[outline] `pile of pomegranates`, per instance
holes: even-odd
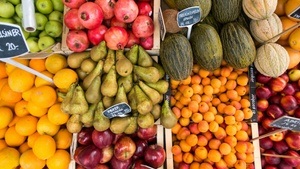
[[[259,130],[260,135],[279,129],[269,125],[275,120],[285,115],[300,118],[300,70],[297,68],[293,68],[288,70],[280,76],[275,78],[268,77],[258,73],[256,79],[258,85],[256,89],[257,103],[258,116]],[[291,169],[300,168],[300,132],[287,130],[285,131],[276,133],[268,137],[260,139],[260,148],[262,155],[262,167],[265,169]],[[270,156],[268,155],[270,154],[291,156],[295,156],[297,158],[289,158]]]
[[[100,132],[96,130],[92,127],[84,127],[78,134],[77,140],[78,144],[74,154],[74,159],[76,163],[76,169],[83,169],[85,168],[90,169],[130,169],[128,168],[136,169],[142,169],[157,168],[163,165],[165,161],[166,157],[166,153],[163,147],[156,143],[157,125],[152,126],[154,127],[146,128],[139,128],[137,132],[133,135],[117,134],[112,133],[109,129]]]
[[[148,51],[153,48],[153,41],[154,25],[152,17],[153,15],[153,2],[150,0],[98,0],[91,1],[81,0],[63,0],[63,2],[69,9],[64,16],[64,24],[69,30],[66,37],[66,43],[69,49],[75,52],[80,52],[85,50],[91,46],[99,44],[101,41],[105,40],[108,48],[114,50],[118,50],[126,48],[130,48],[133,44],[138,44]]]

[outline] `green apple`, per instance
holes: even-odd
[[[42,36],[44,37],[40,37],[38,41],[38,46],[40,50],[43,50],[53,45],[54,43],[55,45],[55,41],[52,37],[48,36]]]
[[[57,21],[51,21],[51,20],[47,22],[45,26],[45,29],[46,33],[52,37],[56,38],[57,37],[61,36],[63,28],[62,27],[62,23],[61,23]]]
[[[300,70],[296,69],[292,69],[288,72],[289,80],[292,81],[298,81],[300,78]]]
[[[27,44],[29,48],[29,50],[31,53],[35,53],[40,51],[40,49],[38,45],[38,40],[40,40],[36,37],[30,37],[26,39]]]
[[[35,4],[36,7],[38,11],[39,12],[43,14],[50,14],[53,10],[53,4],[51,0],[37,0]]]
[[[41,31],[36,29],[34,32],[30,32],[30,37],[38,37],[38,36]]]
[[[13,4],[9,2],[1,1],[0,2],[0,17],[6,18],[10,18],[14,15],[15,11],[15,8]]]
[[[39,30],[44,30],[45,28],[46,23],[48,22],[48,18],[43,14],[37,12],[35,13],[36,25],[37,26],[36,29]]]
[[[22,19],[16,14],[12,17],[16,22],[16,23],[21,24],[22,23]]]
[[[19,4],[15,6],[15,11],[17,15],[21,18],[23,17],[22,6],[22,4]]]
[[[21,3],[21,0],[6,0],[9,2],[13,4],[13,5],[17,5]]]
[[[53,4],[53,9],[57,11],[63,12],[64,10],[64,5],[62,1],[63,0],[51,0]]]
[[[44,36],[48,36],[45,30],[43,30],[43,31],[39,33],[39,38],[43,37]]]
[[[50,21],[51,20],[58,21],[62,23],[63,21],[63,13],[59,11],[54,10],[54,11],[51,12],[48,17]]]
[[[0,17],[0,22],[11,23],[12,24],[16,24],[16,21],[12,18],[6,18]]]

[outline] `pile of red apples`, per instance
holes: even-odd
[[[268,77],[263,75],[259,73],[256,76],[257,86],[256,90],[257,104],[258,116],[259,130],[259,134],[262,135],[278,129],[270,126],[273,121],[285,115],[300,118],[300,70],[293,68],[295,69],[290,69],[280,76],[275,78]],[[260,139],[260,147],[261,153],[268,154],[282,155],[291,156],[295,156],[295,158],[286,158],[270,156],[262,156],[262,167],[265,169],[300,169],[300,132],[285,130],[287,131],[280,132],[264,138]]]

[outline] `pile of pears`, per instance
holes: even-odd
[[[68,130],[72,133],[78,133],[84,127],[93,127],[99,131],[103,131],[109,129],[116,134],[132,134],[136,132],[139,127],[144,128],[148,128],[153,126],[156,120],[160,119],[160,123],[166,128],[171,128],[177,123],[177,119],[173,112],[171,111],[168,100],[164,100],[164,94],[166,94],[169,88],[169,83],[165,78],[165,72],[162,66],[158,63],[139,45],[133,45],[128,51],[120,50],[112,50],[107,48],[105,40],[96,46],[92,47],[90,51],[75,53],[70,54],[67,59],[69,67],[75,69],[79,78],[78,82],[72,84],[65,95],[61,105],[62,111],[71,115],[66,125]],[[108,118],[103,113],[106,109],[120,103],[127,103],[131,109],[130,115],[123,117],[118,117]]]

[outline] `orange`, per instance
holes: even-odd
[[[285,2],[286,4],[287,0],[278,0],[277,3],[276,9],[275,9],[274,13],[278,15],[279,16],[281,16],[285,15]]]
[[[49,108],[42,108],[37,105],[31,101],[28,101],[27,106],[26,108],[28,112],[32,115],[36,117],[41,117],[47,113],[48,109]]]
[[[68,120],[70,115],[66,113],[61,110],[61,103],[55,103],[55,104],[51,106],[48,110],[47,116],[48,116],[49,121],[53,123],[53,124],[60,125],[65,124]]]
[[[41,135],[36,139],[32,148],[34,154],[40,159],[45,160],[49,158],[55,154],[56,150],[56,146],[54,138],[51,137],[51,136],[44,134],[45,135]]]
[[[35,75],[28,72],[24,70],[17,68],[10,73],[8,79],[8,83],[11,89],[16,92],[23,92],[30,89],[34,84],[35,76]]]
[[[20,117],[20,119],[16,122],[15,126],[16,132],[20,134],[20,135],[27,136],[31,135],[31,134],[35,133],[35,132],[37,128],[37,126],[38,118],[31,115],[25,115],[27,116]]]
[[[20,101],[15,104],[14,111],[17,116],[22,117],[29,114],[29,110],[28,112],[27,107],[28,102],[24,100],[22,100]]]
[[[0,168],[3,169],[13,169],[18,167],[19,166],[19,162],[20,154],[17,149],[11,147],[7,147],[0,150]]]
[[[34,86],[28,90],[24,92],[22,92],[22,97],[25,101],[29,101],[31,96],[32,91],[37,87]]]
[[[5,128],[0,129],[0,139],[3,139],[5,135],[5,133],[8,128],[9,127],[5,127]]]
[[[33,90],[31,94],[31,98],[30,101],[31,101],[38,106],[42,108],[48,108],[53,105],[56,101],[57,97],[57,94],[54,88],[46,85],[47,86],[43,86],[37,87]]]
[[[16,147],[22,145],[26,139],[26,137],[21,135],[15,130],[15,126],[13,126],[8,128],[5,134],[5,137],[4,138],[8,146],[12,147]]]
[[[67,61],[66,57],[60,54],[55,53],[47,57],[46,62],[45,60],[45,65],[46,71],[47,69],[50,73],[54,74],[58,72],[60,70],[67,67]]]
[[[298,28],[294,30],[290,35],[288,40],[289,42],[290,47],[293,49],[300,51],[300,28]]]
[[[4,139],[1,139],[0,142],[0,152],[3,148],[7,147],[7,145]]]
[[[30,149],[21,154],[20,159],[20,167],[22,167],[22,169],[43,169],[46,164],[46,161],[38,158],[35,154],[34,154],[32,149]]]
[[[6,128],[8,125],[12,120],[14,115],[12,110],[10,108],[6,107],[0,107],[0,120],[1,118],[0,125],[0,129]]]
[[[47,59],[30,59],[29,63],[29,67],[39,72],[42,72],[46,70],[45,64],[45,60]]]
[[[293,31],[294,30],[297,28],[292,26],[294,26],[298,23],[297,22],[292,20],[289,18],[285,16],[281,16],[280,19],[282,23],[283,31],[285,31],[285,33],[284,33],[280,36],[279,40],[282,41],[288,40],[288,39],[290,35]],[[293,29],[290,29],[291,28]]]
[[[22,98],[22,93],[13,91],[10,87],[8,83],[5,83],[2,88],[0,92],[0,96],[1,100],[8,102],[15,103],[21,100]]]
[[[64,92],[65,91],[67,91],[72,83],[74,83],[78,81],[78,77],[77,73],[74,70],[67,68],[63,69],[62,69],[55,73],[55,76],[54,74],[53,79],[54,85]]]
[[[8,76],[6,72],[5,63],[1,61],[0,62],[0,79],[6,78]]]
[[[284,8],[285,12],[286,15],[292,20],[296,21],[300,21],[300,20],[293,17],[288,16],[293,13],[295,9],[296,10],[300,5],[300,0],[288,0],[285,4]]]
[[[40,77],[37,76],[35,79],[34,84],[35,87],[37,87],[45,85],[54,86],[54,84],[50,82],[45,80]],[[51,73],[47,71],[45,71],[41,72],[41,73],[48,77],[52,79],[53,76],[55,76]]]
[[[71,133],[65,128],[63,128],[59,130],[53,137],[56,143],[57,149],[65,149],[69,148],[72,142],[72,133]]]
[[[35,142],[35,140],[41,135],[37,132],[33,133],[33,134],[28,136],[27,141],[29,147],[32,148]]]
[[[57,125],[50,122],[47,116],[48,115],[42,115],[44,116],[40,117],[37,123],[37,132],[42,135],[42,134],[46,134],[50,136],[54,136],[59,130],[60,129],[60,125]]]
[[[300,62],[300,51],[295,50],[290,47],[286,46],[284,46],[284,47],[288,53],[289,55],[290,60],[289,64],[288,69],[291,69],[298,65]]]
[[[30,147],[29,147],[27,142],[24,142],[23,144],[19,146],[18,150],[21,154],[30,149]]]
[[[49,169],[68,169],[70,161],[71,160],[69,152],[65,150],[57,150],[54,154],[54,155],[47,159],[46,164],[48,168]]]
[[[7,62],[5,66],[6,70],[6,73],[9,75],[16,67],[13,65],[8,63]],[[27,66],[29,65],[29,60],[28,59],[14,58],[13,59],[14,61],[19,62],[19,63],[24,65]]]

